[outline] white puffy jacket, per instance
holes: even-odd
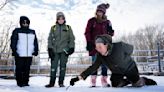
[[[12,51],[16,51],[20,57],[32,57],[32,55],[34,52],[38,52],[38,44],[36,36],[35,31],[30,29],[28,30],[22,30],[18,28],[14,30],[11,37],[11,47]]]

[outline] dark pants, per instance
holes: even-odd
[[[51,60],[51,69],[50,80],[50,84],[53,85],[55,84],[57,70],[58,68],[58,63],[60,67],[59,78],[58,84],[60,85],[61,83],[62,85],[65,78],[66,66],[68,60],[68,56],[63,52],[64,53],[55,53],[54,58],[55,59]]]
[[[136,65],[135,67],[134,67],[126,72],[124,73],[126,74],[120,74],[112,73],[111,78],[110,78],[112,86],[114,87],[118,87],[118,84],[119,86],[122,82],[126,82],[129,81],[131,83],[136,83],[139,79],[139,75],[138,70]],[[127,78],[124,78],[125,77]]]
[[[107,76],[107,67],[106,66],[102,64],[101,67],[101,75],[103,76]],[[92,63],[94,63],[96,59],[96,56],[92,56]],[[92,75],[97,75],[97,71],[96,71],[91,74]]]
[[[15,76],[16,75],[17,86],[18,84],[18,86],[27,85],[29,81],[30,66],[32,62],[32,57],[15,57],[16,72]]]

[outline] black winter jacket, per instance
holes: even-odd
[[[123,74],[123,75],[127,73],[129,71],[135,67],[136,67],[136,65],[134,61],[131,56],[131,55],[133,51],[133,46],[125,43],[123,42],[119,42],[117,43],[113,43],[113,47],[111,52],[112,53],[106,56],[102,56],[102,55],[98,53],[97,56],[97,58],[94,64],[93,64],[83,72],[80,74],[83,78],[84,79],[88,78],[86,77],[88,76],[93,72],[97,70],[101,64],[103,64],[107,66],[111,71],[112,73],[117,74]]]
[[[12,50],[13,54],[12,54],[14,57],[16,52],[20,57],[32,57],[32,55],[35,55],[35,57],[38,53],[38,49],[39,51],[38,47],[38,43],[36,35],[34,30],[30,29],[28,29],[16,28],[12,33],[11,38],[11,42],[10,46]]]

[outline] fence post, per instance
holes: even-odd
[[[40,72],[40,50],[37,58],[37,62],[36,60],[37,64],[38,67],[37,68],[37,73],[39,76]]]
[[[161,43],[157,42],[158,54],[158,64],[159,72],[161,72],[161,64],[160,57],[161,59],[160,52],[160,44]]]
[[[14,71],[14,76],[17,76],[15,75],[16,73],[16,66],[15,61],[15,57],[12,56],[13,66],[13,71],[14,69],[13,73]]]

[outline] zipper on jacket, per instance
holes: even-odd
[[[60,35],[59,39],[60,37],[59,42],[61,39],[61,25],[59,25],[59,32],[60,30],[59,37]],[[56,42],[56,53],[57,51],[58,47],[57,49],[58,45],[58,42]]]
[[[28,33],[27,35],[27,58],[28,56]]]
[[[56,43],[56,47],[55,45],[56,49],[56,53],[57,51],[57,40]]]
[[[60,41],[61,39],[61,30],[62,32],[61,27],[63,25],[60,25],[60,30],[59,28],[60,32]]]

